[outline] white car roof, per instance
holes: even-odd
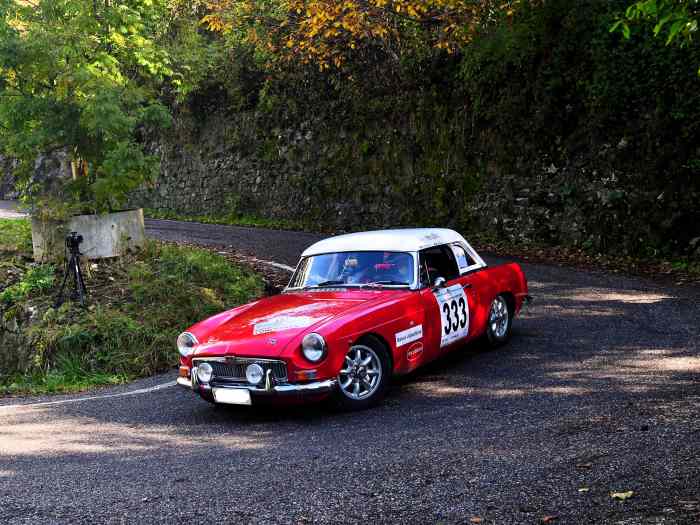
[[[433,246],[456,242],[468,244],[460,234],[451,229],[437,228],[415,228],[413,229],[396,229],[361,232],[341,235],[328,238],[315,243],[309,247],[302,253],[302,257],[327,253],[355,251],[386,251],[415,252]]]

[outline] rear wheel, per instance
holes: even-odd
[[[511,338],[512,319],[512,312],[507,300],[503,294],[499,294],[493,301],[490,308],[488,317],[486,333],[489,344],[493,347],[497,347],[506,343]]]
[[[389,355],[384,345],[376,338],[368,336],[362,339],[351,346],[345,356],[343,364],[337,378],[338,382],[338,390],[335,395],[338,406],[345,410],[361,410],[375,405],[383,398],[390,381],[391,370]]]

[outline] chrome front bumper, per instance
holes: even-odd
[[[198,393],[207,399],[212,400],[214,389],[244,389],[250,391],[252,396],[269,396],[280,395],[285,396],[326,394],[332,392],[335,388],[337,384],[337,379],[331,379],[311,383],[295,384],[284,383],[280,384],[274,384],[269,373],[264,384],[259,386],[241,383],[231,383],[199,384],[196,379],[196,372],[193,368],[192,380],[182,377],[177,377],[177,384],[183,387],[188,388]]]

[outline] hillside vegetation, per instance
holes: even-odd
[[[160,213],[221,217],[260,217],[259,222],[299,224],[314,230],[349,230],[406,225],[448,225],[487,240],[533,245],[566,246],[597,253],[690,259],[700,256],[700,47],[696,37],[699,8],[697,0],[644,0],[628,11],[632,0],[369,0],[365,2],[314,0],[219,0],[204,2],[160,1],[149,3],[126,2],[144,23],[121,37],[111,37],[108,24],[103,48],[88,48],[98,55],[147,37],[149,57],[132,52],[113,53],[132,92],[143,75],[150,105],[166,105],[174,118],[169,128],[145,120],[110,77],[99,76],[114,96],[106,120],[121,106],[128,126],[110,127],[93,118],[84,129],[102,145],[119,129],[119,158],[129,158],[137,140],[143,149],[127,167],[160,159],[156,177],[130,193],[130,201]],[[96,173],[128,178],[130,187],[141,180],[116,169],[104,155],[95,158],[110,168]],[[93,188],[111,196],[112,184],[96,181]],[[76,0],[61,0],[67,5],[93,5]],[[144,66],[155,74],[138,73]]]
[[[122,383],[136,377],[149,376],[176,366],[178,355],[174,342],[178,334],[190,325],[207,317],[257,298],[263,294],[263,279],[249,268],[233,264],[220,255],[203,249],[162,244],[150,241],[142,252],[115,259],[84,262],[83,267],[88,294],[88,308],[82,309],[69,300],[59,307],[55,305],[57,291],[63,278],[64,269],[55,265],[31,263],[31,238],[28,220],[0,220],[0,394],[63,392],[82,390],[98,384]]]

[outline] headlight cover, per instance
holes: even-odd
[[[302,353],[306,359],[314,363],[321,361],[326,356],[326,343],[323,337],[316,333],[309,333],[302,339]]]
[[[198,344],[197,338],[192,334],[188,332],[184,332],[178,336],[177,341],[177,347],[179,352],[183,357],[187,357],[189,355],[194,351],[194,347]]]

